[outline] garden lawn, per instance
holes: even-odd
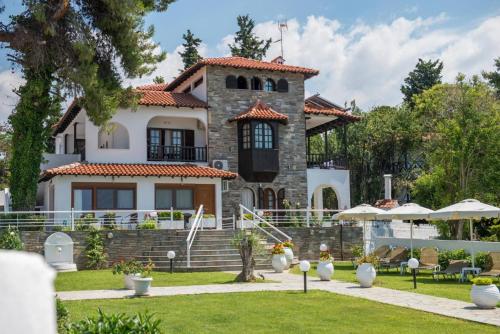
[[[161,328],[166,333],[327,333],[424,333],[428,334],[435,333],[443,334],[478,333],[484,334],[498,333],[498,328],[492,326],[464,321],[423,312],[379,303],[367,300],[320,291],[310,291],[306,294],[299,292],[264,292],[190,295],[162,297],[102,300],[68,301],[64,302],[69,311],[71,321],[83,319],[89,316],[95,316],[99,307],[105,312],[132,314],[147,311],[154,314],[157,319],[161,319]]]
[[[444,280],[440,277],[439,281],[434,280],[430,271],[420,271],[417,276],[417,290],[413,289],[413,282],[412,275],[408,273],[400,276],[399,267],[398,270],[392,269],[388,272],[384,269],[377,273],[377,277],[374,284],[375,286],[405,291],[413,292],[463,301],[470,302],[470,296],[471,282],[460,283],[457,279],[448,279]],[[334,262],[334,270],[333,279],[336,280],[350,282],[357,282],[354,268],[351,262]],[[317,276],[316,271],[316,264],[312,264],[311,269],[308,275]],[[297,265],[289,272],[297,274],[302,274]]]
[[[56,291],[100,290],[109,289],[124,289],[124,280],[123,275],[113,275],[111,270],[82,270],[84,271],[58,273],[55,283]],[[166,286],[198,285],[217,284],[233,282],[237,275],[221,272],[200,272],[182,273],[152,272],[153,282],[154,287]]]

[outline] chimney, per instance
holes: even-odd
[[[270,63],[283,64],[285,63],[285,59],[281,56],[279,56],[277,57],[270,61],[272,62]]]
[[[391,185],[392,174],[385,174],[384,177],[385,190],[385,194],[384,199],[392,199],[392,183]]]

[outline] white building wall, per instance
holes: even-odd
[[[330,187],[334,189],[339,203],[339,209],[342,210],[350,208],[350,191],[349,170],[325,169],[307,169],[308,206],[312,207],[311,199],[314,193],[323,188]]]
[[[206,67],[203,67],[188,79],[178,86],[174,91],[177,92],[182,92],[189,87],[191,87],[191,91],[190,93],[199,99],[206,102],[207,100],[207,84],[206,71]],[[193,84],[201,77],[203,77],[203,83],[197,87],[193,89]]]

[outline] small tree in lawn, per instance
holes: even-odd
[[[256,280],[254,273],[255,266],[255,262],[254,255],[260,251],[260,236],[257,232],[249,230],[243,230],[236,234],[233,240],[233,245],[238,248],[242,261],[242,272],[237,276],[235,280],[241,282],[251,282]]]
[[[236,35],[234,39],[234,44],[229,44],[229,47],[233,56],[238,56],[252,59],[261,60],[265,55],[271,44],[272,39],[262,40],[256,36],[253,32],[255,26],[255,22],[248,15],[242,16],[241,15],[237,17],[237,22],[240,30],[236,32]]]
[[[190,67],[196,63],[202,58],[199,54],[197,49],[201,43],[202,40],[194,36],[190,30],[188,29],[186,34],[182,36],[185,42],[182,44],[184,48],[183,52],[179,52],[179,54],[182,58],[184,65],[184,70]]]
[[[98,230],[92,229],[89,233],[86,239],[87,245],[85,252],[87,259],[87,269],[101,269],[107,266],[107,255],[104,250],[104,244],[102,239]]]

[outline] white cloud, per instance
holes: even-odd
[[[18,99],[17,95],[13,93],[13,90],[18,88],[23,82],[23,80],[17,73],[13,73],[9,70],[5,70],[7,71],[0,72],[0,124],[6,121],[17,103]]]

